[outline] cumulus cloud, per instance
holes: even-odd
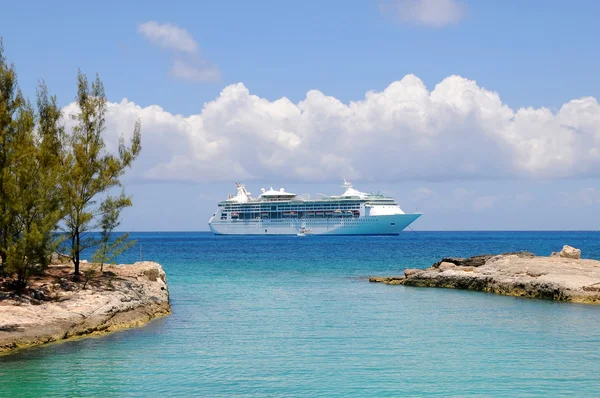
[[[444,27],[456,23],[462,19],[465,14],[465,6],[457,0],[380,0],[380,9],[381,11],[402,23],[419,25],[433,27]]]
[[[451,76],[441,81],[431,92],[415,75],[408,75],[379,92],[369,91],[362,100],[346,103],[316,90],[309,91],[302,101],[294,103],[285,97],[272,101],[254,95],[241,83],[226,86],[217,98],[205,104],[200,113],[188,116],[173,114],[156,105],[143,108],[128,100],[108,104],[106,141],[114,148],[120,133],[129,134],[136,119],[141,117],[144,148],[133,175],[141,178],[210,181],[266,180],[271,181],[335,181],[342,176],[351,180],[374,181],[428,180],[433,181],[453,179],[471,180],[600,177],[600,105],[596,99],[589,97],[568,101],[556,113],[544,108],[523,108],[514,110],[503,104],[498,94],[478,86],[476,82],[459,76]],[[463,189],[452,193],[457,200],[465,200],[471,194]]]
[[[172,24],[160,24],[154,21],[149,21],[138,25],[137,31],[151,43],[165,49],[172,50],[180,55],[172,61],[169,73],[173,77],[177,79],[194,82],[211,81],[217,81],[220,77],[220,72],[218,67],[210,62],[202,56],[197,42],[187,30]]]

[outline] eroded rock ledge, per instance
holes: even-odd
[[[140,326],[157,317],[171,314],[166,276],[160,264],[152,262],[137,262],[130,265],[104,266],[104,274],[91,278],[84,288],[82,283],[72,283],[67,276],[72,267],[65,265],[53,265],[48,270],[47,275],[30,283],[33,287],[30,296],[17,296],[4,293],[0,298],[0,353],[5,353],[17,349],[82,336],[109,332],[122,329]]]
[[[371,277],[368,281],[397,285],[462,289],[481,291],[505,295],[591,304],[600,304],[600,261],[580,258],[581,251],[566,245],[561,252],[555,253],[548,257],[535,255],[527,252],[506,253],[497,255],[485,255],[468,258],[445,258],[426,269],[405,269],[404,276],[380,277]]]

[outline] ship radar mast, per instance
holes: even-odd
[[[343,176],[343,187],[346,187],[344,188],[349,189],[353,187],[352,183],[347,181]]]
[[[236,185],[237,194],[234,196],[227,199],[231,201],[239,203],[245,203],[249,202],[252,198],[251,199],[251,194],[247,191],[243,183],[238,182],[234,185]]]
[[[345,188],[345,192],[341,195],[337,197],[356,197],[363,198],[369,196],[366,193],[358,191],[359,190],[354,189],[352,183],[343,178],[343,187]]]

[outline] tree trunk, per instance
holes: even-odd
[[[19,270],[17,276],[17,288],[19,291],[23,290],[26,286],[26,273],[25,269],[21,269],[23,270]]]
[[[3,228],[1,235],[2,240],[1,238],[0,247],[6,248],[8,245],[8,241],[7,237],[8,233],[8,229],[7,228]],[[5,265],[7,258],[7,254],[4,249],[0,249],[0,262]]]
[[[74,253],[74,259],[73,257],[74,265],[74,274],[77,276],[81,275],[80,274],[79,270],[80,262],[80,235],[78,230],[76,230],[74,238],[75,238]]]

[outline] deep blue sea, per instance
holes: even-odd
[[[397,237],[225,237],[202,233],[137,233],[134,237],[142,247],[143,259],[161,262],[167,274],[174,315],[153,321],[148,327],[26,350],[0,358],[0,397],[39,396],[357,396],[600,396],[600,306],[587,306],[453,290],[418,288],[367,283],[370,275],[401,275],[404,268],[425,268],[444,256],[463,256],[525,249],[545,256],[567,244],[581,248],[583,257],[600,259],[600,232],[405,232]],[[139,256],[139,245],[121,258],[121,262],[136,261]]]

